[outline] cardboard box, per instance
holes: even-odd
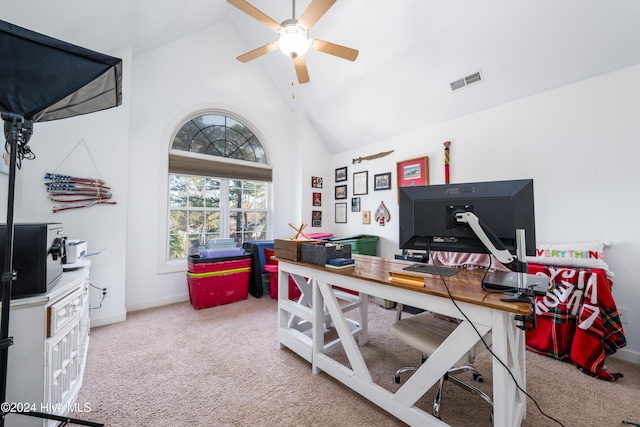
[[[276,258],[297,261],[301,261],[301,245],[305,243],[312,243],[319,242],[316,240],[302,240],[280,239],[274,239],[274,252]]]
[[[341,245],[328,242],[318,242],[316,243],[307,243],[302,245],[301,252],[301,260],[300,261],[325,266],[330,259],[343,258],[351,258],[351,245],[347,244]]]

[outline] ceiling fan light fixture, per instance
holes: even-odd
[[[298,25],[296,20],[288,24],[283,23],[278,44],[281,51],[288,56],[295,59],[296,57],[303,56],[308,50],[310,46],[310,42],[308,38],[308,32]]]

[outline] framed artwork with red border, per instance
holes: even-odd
[[[399,190],[401,187],[429,185],[429,180],[428,157],[424,156],[403,161],[397,163],[397,179],[398,197],[399,195]]]

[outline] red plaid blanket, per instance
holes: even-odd
[[[545,266],[529,263],[529,273],[550,276],[553,287],[544,297],[537,297],[535,306],[537,326],[535,330],[526,332],[526,348],[532,351],[572,363],[585,373],[603,380],[616,381],[623,374],[607,372],[604,365],[606,356],[627,345],[623,329],[611,291],[612,282],[606,275],[604,270]]]

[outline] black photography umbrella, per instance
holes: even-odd
[[[9,320],[12,283],[18,275],[13,270],[14,204],[16,167],[20,167],[21,160],[33,156],[27,144],[33,130],[33,123],[62,119],[95,112],[120,105],[122,101],[122,60],[64,42],[0,20],[0,114],[3,121],[6,139],[5,148],[10,157],[4,267],[1,278],[2,286],[2,307],[0,329],[0,403],[6,402],[8,351],[14,340],[9,335]],[[69,423],[91,426],[102,426],[102,424],[35,412],[22,414],[60,421],[60,426]],[[4,426],[6,414],[4,406],[0,413],[0,427]]]

